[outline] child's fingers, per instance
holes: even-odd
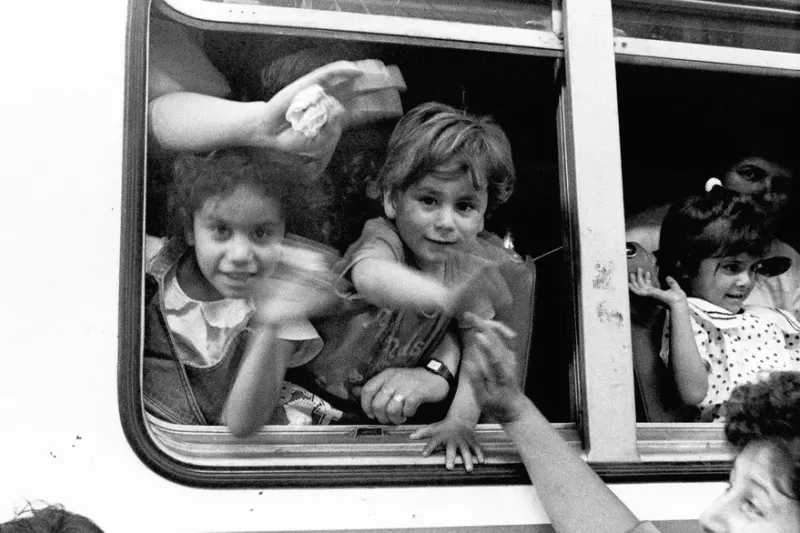
[[[464,441],[459,441],[458,446],[458,450],[462,458],[465,470],[468,472],[472,472],[473,468],[473,458],[470,447],[468,443]],[[455,448],[455,444],[447,446],[449,448]],[[455,456],[455,453],[452,454]]]
[[[417,440],[425,438],[430,437],[432,433],[432,430],[430,425],[421,428],[413,432],[409,437],[410,439]],[[424,449],[422,454],[428,455],[424,453]]]
[[[515,331],[505,324],[496,320],[484,319],[471,312],[465,312],[463,318],[468,325],[480,330],[493,331],[496,333],[509,340],[515,338],[517,335]]]
[[[452,470],[454,468],[456,459],[456,447],[454,443],[448,441],[445,448],[445,465],[448,470]],[[468,471],[471,470],[471,460]],[[467,460],[465,458],[464,462],[466,467]],[[465,456],[470,457],[469,452]]]

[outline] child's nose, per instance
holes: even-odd
[[[744,269],[738,275],[736,279],[738,285],[742,286],[746,286],[755,281],[754,274],[748,269]]]
[[[438,212],[436,221],[436,225],[437,229],[444,230],[450,230],[454,228],[454,214],[453,209],[447,206],[443,206]]]
[[[719,531],[724,531],[725,521],[731,509],[728,509],[729,503],[724,494],[716,500],[700,515],[699,522],[704,531],[714,532]]]
[[[242,262],[251,260],[253,256],[253,251],[249,239],[243,236],[234,236],[234,238],[230,241],[227,254],[229,260]]]

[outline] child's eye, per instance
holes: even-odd
[[[437,199],[431,196],[421,196],[423,197],[419,197],[418,201],[419,201],[425,205],[430,206],[437,205]]]
[[[766,173],[763,169],[753,166],[746,166],[735,170],[736,172],[747,181],[750,182],[759,182],[765,179]]]
[[[459,211],[464,211],[464,212],[477,209],[474,203],[475,202],[467,201],[457,202],[456,206]]]
[[[215,225],[211,227],[211,231],[215,239],[224,239],[230,236],[230,230],[227,226],[223,225]]]
[[[252,231],[251,234],[252,239],[256,242],[265,242],[270,240],[274,237],[276,233],[274,229],[265,227],[261,227],[263,228],[258,228]]]
[[[750,499],[745,499],[742,503],[742,508],[745,513],[753,515],[760,517],[765,517],[764,512]]]
[[[729,263],[721,265],[722,270],[727,273],[732,274],[736,274],[741,273],[744,269],[744,265],[737,263]]]

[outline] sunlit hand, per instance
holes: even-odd
[[[465,317],[466,322],[475,330],[473,337],[477,349],[468,351],[462,371],[466,372],[472,384],[475,396],[484,413],[501,423],[512,422],[518,418],[527,400],[517,381],[515,353],[506,346],[506,340],[517,336],[510,328],[501,322],[483,319],[469,312]]]
[[[449,392],[449,385],[445,379],[422,368],[390,368],[381,372],[368,381],[361,390],[361,404],[364,412],[370,419],[377,419],[380,423],[404,424],[407,419],[415,414],[420,405],[427,403],[434,403],[443,400]]]
[[[629,289],[636,295],[655,299],[671,308],[677,305],[684,305],[687,301],[687,296],[678,283],[673,277],[667,275],[666,280],[669,288],[664,290],[656,286],[651,274],[649,271],[645,272],[642,268],[637,268],[636,273],[629,273]]]
[[[483,463],[485,459],[483,452],[476,439],[473,430],[479,420],[461,420],[453,416],[448,415],[444,420],[421,428],[413,433],[409,438],[416,439],[429,439],[423,450],[423,455],[428,456],[438,449],[444,448],[445,454],[445,465],[448,470],[453,470],[456,461],[457,455],[461,456],[466,471],[471,472],[475,462]]]
[[[374,59],[355,62],[343,61],[334,62],[317,69],[288,85],[271,98],[261,120],[261,127],[256,144],[281,150],[293,158],[299,158],[304,164],[308,177],[312,179],[320,175],[327,165],[340,138],[344,122],[347,118],[347,108],[361,95],[374,92],[378,89],[400,84],[396,79],[395,71],[389,71],[382,62]],[[316,134],[310,137],[299,131],[292,128],[285,116],[294,97],[301,91],[317,84],[336,100],[334,108],[329,110],[328,118]],[[402,110],[393,105],[387,107],[384,111],[385,116],[380,117],[380,110],[373,110],[372,115],[375,119],[402,115]],[[379,83],[381,76],[387,78],[384,84]]]

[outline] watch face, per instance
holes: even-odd
[[[440,361],[436,360],[431,360],[427,362],[427,367],[432,370],[436,372],[440,371],[442,364]]]

